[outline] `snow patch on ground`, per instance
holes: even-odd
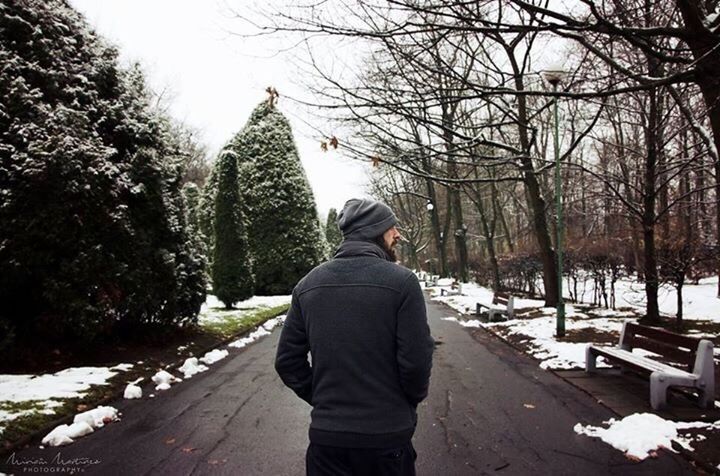
[[[510,335],[520,335],[527,338],[521,342],[529,346],[528,354],[541,361],[540,367],[546,369],[562,369],[585,368],[585,350],[588,343],[580,342],[560,342],[555,337],[556,325],[555,316],[548,316],[530,319],[505,321],[492,323],[475,320],[463,321],[453,317],[443,318],[448,321],[455,322],[466,327],[479,327],[492,328],[493,332],[506,337]],[[589,329],[619,333],[625,320],[604,318],[588,319],[566,318],[566,331]],[[597,367],[608,367],[600,357],[597,363]],[[648,355],[648,353],[639,348],[633,351],[643,355]]]
[[[64,424],[56,427],[43,438],[42,445],[59,446],[72,443],[76,439],[91,433],[108,423],[119,420],[119,415],[118,410],[110,406],[99,406],[96,408],[76,415],[71,425]]]
[[[487,305],[491,305],[494,294],[492,290],[472,283],[462,283],[462,295],[446,296],[440,296],[442,289],[450,289],[451,279],[440,279],[437,286],[428,288],[431,292],[433,301],[443,302],[460,313],[466,314],[475,312],[477,302],[482,303]],[[521,299],[515,298],[513,307],[517,310],[542,307],[545,301],[530,299]],[[440,284],[447,281],[446,285]]]
[[[698,284],[686,284],[683,288],[683,313],[684,319],[693,320],[706,320],[720,322],[720,301],[717,297],[718,281],[717,276],[700,280]],[[491,289],[480,286],[474,283],[462,283],[462,296],[440,296],[440,289],[449,289],[453,279],[446,278],[438,280],[438,285],[428,288],[431,292],[433,300],[445,303],[460,313],[474,313],[477,302],[488,305],[492,303],[493,293]],[[628,278],[624,278],[615,282],[616,307],[631,307],[643,313],[646,306],[645,290],[644,284]],[[677,294],[676,289],[668,285],[660,285],[658,299],[661,312],[669,316],[674,316],[677,312]],[[521,299],[515,298],[515,310],[544,307],[544,301],[537,299]],[[623,311],[616,311],[601,308],[593,311],[594,315],[632,316],[633,312]],[[594,291],[592,285],[588,284],[584,290],[579,290],[581,302],[591,303]],[[566,286],[564,294],[568,302],[570,298]]]
[[[91,387],[99,385],[106,385],[108,380],[117,374],[131,369],[134,365],[122,363],[112,367],[81,367],[69,368],[52,374],[30,375],[20,375],[4,374],[0,375],[0,404],[9,404],[25,402],[34,404],[36,408],[27,410],[0,410],[0,435],[4,430],[8,423],[20,417],[38,413],[50,415],[55,413],[55,408],[62,406],[62,399],[83,397]]]
[[[585,350],[588,343],[582,342],[566,342],[558,341],[555,335],[556,329],[556,320],[554,316],[548,316],[524,320],[513,320],[495,323],[483,323],[483,327],[492,328],[495,332],[504,336],[513,335],[522,335],[528,337],[526,342],[530,349],[529,353],[536,359],[541,360],[540,367],[546,369],[562,369],[585,368]],[[567,331],[590,329],[617,333],[619,334],[626,319],[611,319],[607,318],[587,319],[566,318],[565,325]],[[607,367],[603,360],[599,358],[597,367]],[[641,354],[642,349],[636,349]]]
[[[651,455],[661,447],[672,450],[670,441],[675,440],[692,451],[690,444],[694,441],[700,441],[705,438],[702,434],[693,438],[690,434],[683,437],[679,436],[679,430],[685,430],[695,428],[720,429],[720,420],[714,423],[700,422],[675,422],[666,420],[654,414],[648,413],[636,413],[619,420],[611,419],[603,423],[608,425],[607,428],[595,426],[578,424],[574,426],[574,431],[579,434],[598,438],[625,453],[630,458],[642,460]]]
[[[32,400],[42,400],[81,397],[94,385],[104,385],[112,377],[122,371],[126,371],[133,367],[133,364],[120,364],[113,367],[81,367],[69,368],[53,374],[31,375],[14,375],[6,374],[0,375],[0,393],[3,401],[18,402]]]

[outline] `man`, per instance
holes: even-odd
[[[430,336],[423,294],[416,276],[409,270],[395,263],[394,247],[400,239],[396,217],[388,206],[372,200],[351,199],[347,202],[337,219],[344,240],[332,260],[317,267],[301,280],[293,290],[292,301],[278,345],[275,367],[283,382],[312,407],[306,465],[307,475],[414,475],[416,454],[411,442],[417,422],[417,405],[427,396],[432,362],[433,341]],[[307,357],[309,351],[311,355],[312,368]]]

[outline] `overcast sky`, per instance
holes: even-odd
[[[202,131],[202,138],[214,153],[243,126],[253,108],[266,97],[265,87],[273,85],[281,95],[279,106],[292,123],[301,159],[312,187],[320,215],[323,221],[330,207],[340,208],[348,198],[364,195],[369,165],[342,158],[338,152],[322,153],[319,145],[320,137],[313,132],[313,128],[327,130],[326,125],[281,98],[285,94],[295,97],[307,96],[299,84],[296,69],[287,55],[273,53],[266,39],[240,37],[229,32],[242,33],[243,24],[231,18],[224,4],[217,0],[71,0],[71,4],[83,13],[96,31],[119,47],[124,62],[139,60],[144,66],[151,86],[157,91],[167,88],[172,92],[173,101],[170,113],[178,119]]]

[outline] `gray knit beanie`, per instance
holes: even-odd
[[[371,240],[381,235],[386,231],[397,224],[398,220],[390,208],[386,205],[380,202],[368,199],[350,199],[345,204],[342,210],[338,216],[337,224],[343,235],[344,239],[349,240]]]

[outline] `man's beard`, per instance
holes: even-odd
[[[398,260],[397,254],[394,246],[388,247],[384,242],[384,248],[386,252],[389,256],[393,262],[397,262]]]
[[[394,246],[389,247],[385,241],[383,236],[381,235],[374,241],[378,245],[386,252],[387,258],[389,261],[396,262],[398,261],[398,257]]]

